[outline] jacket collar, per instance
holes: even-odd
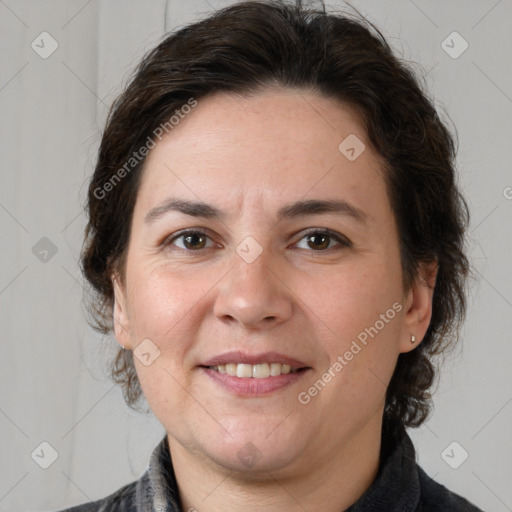
[[[385,418],[383,425],[379,470],[374,481],[368,490],[362,495],[358,501],[344,512],[417,512],[421,511],[420,499],[421,495],[420,479],[414,446],[404,427],[398,422]]]
[[[137,483],[136,490],[136,507],[134,512],[181,512],[180,502],[178,489],[168,443],[167,434],[164,437],[154,450],[151,455],[148,469]]]

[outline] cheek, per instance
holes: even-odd
[[[207,291],[203,286],[197,286],[197,276],[180,276],[160,268],[148,269],[142,264],[132,266],[137,273],[132,274],[130,297],[132,334],[135,346],[143,340],[149,339],[157,348],[158,354],[148,366],[134,354],[134,362],[138,377],[146,399],[152,410],[161,422],[165,422],[168,411],[183,410],[193,405],[193,399],[182,391],[190,386],[190,376],[184,363],[187,359],[187,354],[194,343],[196,338],[195,331],[199,325],[197,318],[202,304],[201,299]]]
[[[195,306],[200,307],[201,298],[209,291],[206,285],[202,284],[198,274],[183,276],[160,267],[153,269],[145,269],[142,263],[133,274],[131,293],[131,315],[137,336],[147,337],[162,340],[168,336],[172,338],[174,333],[178,331],[188,315],[194,315]]]
[[[317,294],[311,294],[309,301],[310,308],[322,319],[320,326],[327,333],[323,338],[324,347],[329,357],[331,373],[336,375],[332,392],[343,397],[342,401],[347,408],[367,407],[369,411],[384,400],[386,389],[395,367],[399,351],[399,340],[403,307],[399,267],[379,258],[370,264],[351,268],[332,275],[325,283],[327,293],[322,298]],[[360,397],[366,397],[363,404]]]
[[[335,336],[339,336],[344,341],[355,339],[358,335],[376,324],[379,331],[391,331],[390,327],[394,324],[395,330],[398,323],[396,311],[399,307],[392,308],[394,304],[402,300],[402,292],[400,284],[400,277],[390,265],[381,264],[376,260],[369,264],[348,266],[320,279],[314,279],[316,292],[307,294],[305,288],[302,295],[312,312],[319,317]]]
[[[148,399],[160,396],[163,389],[176,391],[170,395],[165,391],[165,400],[170,400],[169,396],[179,396],[180,386],[190,386],[190,366],[193,362],[190,356],[199,337],[200,330],[208,311],[212,307],[209,293],[218,279],[212,272],[202,272],[198,270],[184,272],[161,265],[149,269],[142,263],[133,266],[134,272],[130,290],[131,320],[131,333],[133,346],[137,346],[142,340],[150,339],[156,346],[159,356],[149,367],[135,360],[140,382]],[[152,405],[160,410],[168,404],[161,404],[158,400]]]

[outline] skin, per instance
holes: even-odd
[[[307,510],[340,511],[354,503],[370,486],[378,472],[385,393],[399,354],[414,349],[424,336],[430,322],[432,303],[432,268],[421,270],[428,283],[418,280],[407,290],[403,289],[397,228],[383,177],[383,163],[369,141],[354,110],[310,91],[268,89],[246,98],[222,93],[204,99],[149,153],[135,207],[124,275],[113,274],[115,293],[115,333],[119,343],[132,350],[148,338],[161,352],[148,367],[134,356],[137,373],[149,405],[166,430],[183,507],[206,511],[252,510],[285,511]],[[204,360],[233,349],[253,353],[276,351],[298,359],[311,368],[298,381],[267,396],[242,397],[219,386],[198,367]],[[397,302],[403,307],[308,404],[299,403],[298,394],[308,390],[349,348],[359,333],[371,326]],[[366,222],[335,213],[322,213],[277,221],[276,213],[282,205],[309,199],[335,199],[347,201],[365,213]],[[149,211],[170,196],[212,204],[228,213],[223,222],[170,211],[150,224],[143,220]],[[355,161],[349,161],[337,148],[349,134],[355,134],[367,147]],[[263,250],[258,258],[249,264],[235,250],[250,235]],[[308,228],[329,229],[351,241],[348,247],[329,237],[326,242],[306,236]],[[183,237],[171,240],[178,231],[191,228],[203,230],[208,238],[187,244]],[[250,442],[259,459],[249,468],[237,454]]]

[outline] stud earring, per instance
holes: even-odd
[[[415,336],[413,334],[411,337],[411,344],[415,344],[416,340]]]

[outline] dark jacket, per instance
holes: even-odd
[[[429,477],[416,462],[414,446],[404,428],[398,427],[391,429],[384,424],[381,447],[379,471],[373,483],[360,499],[344,512],[483,512],[463,498],[449,490]],[[121,488],[106,498],[60,511],[61,512],[185,512],[181,506],[166,435],[152,453],[148,468],[140,479]]]

